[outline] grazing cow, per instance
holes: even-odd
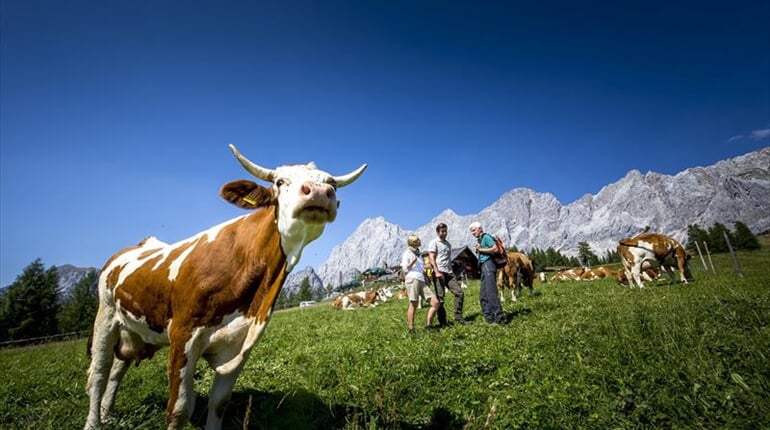
[[[527,255],[517,252],[507,251],[508,262],[506,266],[497,270],[497,284],[501,302],[505,302],[504,293],[506,285],[511,291],[511,300],[515,302],[517,299],[516,292],[520,293],[523,285],[529,287],[530,296],[534,296],[533,282],[535,275],[534,265]]]
[[[354,182],[365,170],[366,164],[346,175],[334,176],[317,169],[313,163],[266,169],[251,162],[230,145],[232,152],[245,169],[255,177],[273,183],[268,188],[247,180],[238,180],[223,185],[219,195],[234,205],[255,211],[215,226],[192,237],[170,245],[152,237],[120,251],[107,261],[100,274],[98,287],[99,305],[88,349],[91,357],[86,388],[90,399],[86,429],[97,429],[112,409],[119,383],[130,365],[152,357],[158,349],[168,345],[168,369],[169,395],[166,412],[167,429],[182,429],[193,411],[195,399],[193,377],[198,359],[203,357],[216,373],[209,396],[206,429],[221,429],[225,404],[253,347],[265,329],[286,276],[297,264],[306,245],[320,236],[327,224],[335,220],[339,204],[335,190]]]
[[[690,257],[679,242],[670,237],[655,233],[643,233],[635,237],[620,240],[617,249],[623,263],[626,277],[629,281],[629,286],[633,288],[635,282],[640,288],[644,287],[641,277],[642,265],[646,262],[660,267],[662,271],[666,271],[674,283],[673,268],[665,261],[669,258],[675,259],[681,282],[687,283],[690,276],[688,261]]]

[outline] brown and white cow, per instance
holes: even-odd
[[[640,274],[641,279],[646,282],[651,282],[656,280],[660,277],[661,272],[655,268],[651,267],[649,263],[645,262],[642,267]],[[618,284],[629,286],[628,279],[625,269],[619,269],[615,274],[615,278]]]
[[[365,307],[375,307],[381,300],[379,290],[369,290],[367,291],[362,291],[354,293],[351,293],[339,296],[332,302],[332,307],[343,310],[348,310]]]
[[[551,281],[565,281],[580,280],[582,276],[586,270],[583,266],[578,268],[572,268],[563,270],[558,272],[552,276]]]
[[[234,205],[255,211],[223,223],[174,244],[166,244],[152,237],[120,251],[107,261],[100,274],[98,287],[99,305],[89,345],[91,361],[88,371],[87,390],[90,400],[86,429],[97,429],[113,407],[118,385],[131,363],[151,358],[156,350],[169,346],[168,363],[169,396],[166,413],[167,429],[181,429],[187,423],[194,407],[193,377],[197,361],[203,357],[215,371],[215,377],[209,396],[206,429],[221,429],[225,404],[253,347],[265,329],[286,276],[297,264],[306,245],[319,237],[327,224],[335,220],[339,204],[335,191],[355,181],[365,171],[366,164],[346,175],[334,176],[317,169],[313,163],[266,169],[251,162],[230,145],[232,152],[245,169],[256,177],[273,184],[266,188],[246,179],[230,182],[221,187],[220,196]]]
[[[643,264],[648,263],[659,267],[668,274],[674,282],[673,269],[665,262],[669,258],[675,259],[680,278],[683,283],[687,283],[690,276],[688,261],[690,257],[681,244],[671,237],[656,233],[644,233],[634,237],[620,240],[617,249],[623,263],[626,277],[629,281],[629,286],[634,288],[634,281],[639,288],[643,288],[642,277]]]
[[[607,277],[615,277],[615,271],[603,266],[596,268],[590,268],[584,271],[580,279],[588,281],[600,279]]]
[[[517,299],[516,292],[520,293],[523,285],[529,288],[530,296],[534,296],[533,284],[535,275],[534,265],[527,255],[519,252],[507,251],[508,262],[506,266],[497,270],[497,284],[501,302],[505,302],[504,293],[505,288],[508,287],[511,291],[511,300],[515,302]]]

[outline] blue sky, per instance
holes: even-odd
[[[247,177],[226,146],[232,142],[251,160],[269,167],[309,161],[334,174],[346,173],[365,162],[370,166],[358,182],[339,191],[342,202],[337,222],[305,250],[300,266],[317,266],[367,218],[380,216],[409,230],[419,227],[448,207],[463,215],[477,212],[517,186],[554,194],[564,205],[621,178],[631,169],[674,174],[689,167],[704,166],[770,145],[770,3],[766,1],[705,2],[701,1],[495,2],[412,1],[3,1],[1,6],[0,121],[0,285],[8,285],[37,257],[47,265],[101,266],[115,251],[151,235],[172,243],[244,212],[218,199],[219,186],[229,180]]]

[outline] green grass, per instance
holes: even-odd
[[[518,303],[507,302],[503,305],[512,322],[506,326],[487,326],[479,314],[478,282],[471,282],[466,294],[466,314],[475,324],[411,336],[406,333],[406,301],[394,300],[370,310],[339,311],[326,304],[276,313],[262,340],[257,344],[238,382],[226,414],[226,428],[277,429],[446,429],[593,428],[600,429],[659,428],[721,428],[741,429],[770,428],[770,252],[765,250],[738,254],[746,277],[737,277],[728,254],[713,256],[718,273],[705,272],[697,258],[691,262],[696,281],[687,285],[650,284],[642,291],[616,285],[613,280],[536,284],[536,297],[523,296]],[[0,351],[0,365],[6,377],[0,387],[0,428],[81,429],[87,412],[85,339],[67,342]],[[107,429],[164,429],[166,393],[165,351],[129,371],[118,395],[116,413]],[[205,420],[206,395],[214,374],[201,362],[196,377],[197,405],[192,422],[201,426]],[[424,322],[426,309],[418,310],[418,322]],[[446,305],[452,310],[451,294]]]

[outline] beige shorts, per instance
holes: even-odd
[[[425,282],[415,279],[408,279],[405,281],[408,298],[411,301],[418,301],[420,297],[427,302],[433,297],[433,293],[431,289],[427,286]]]

